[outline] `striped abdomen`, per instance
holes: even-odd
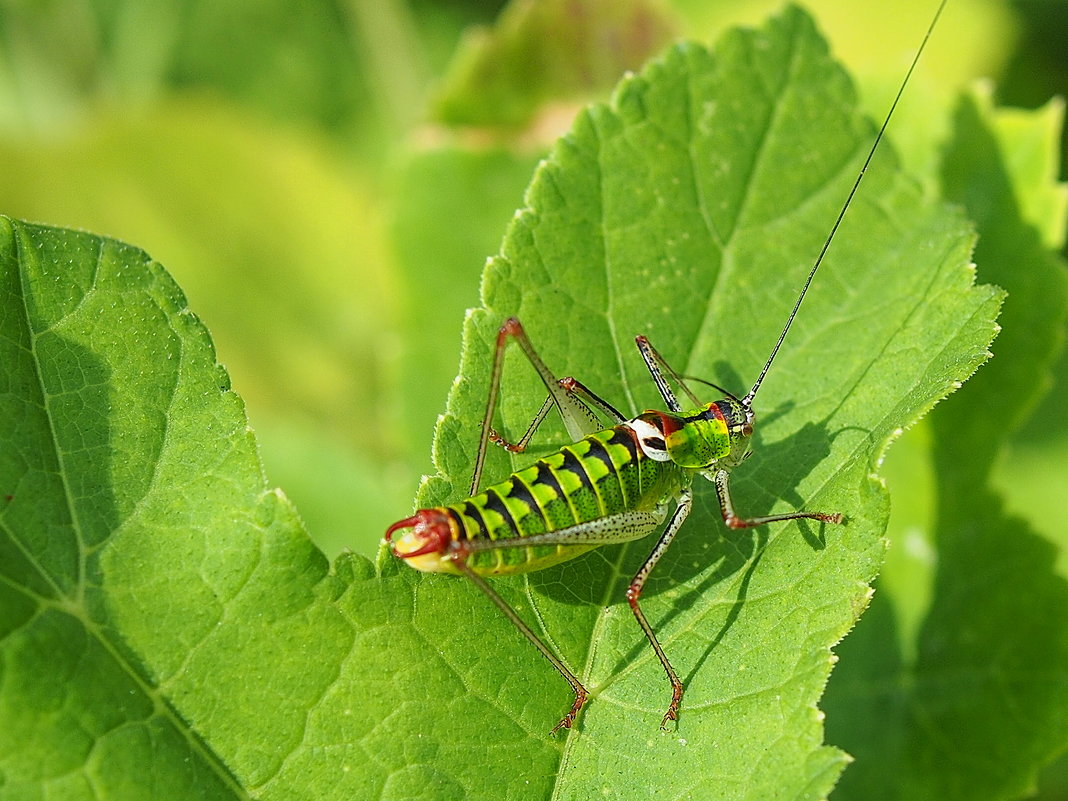
[[[464,501],[443,508],[457,523],[457,538],[471,540],[486,539],[499,540],[551,532],[629,510],[651,510],[678,491],[685,479],[685,471],[670,462],[653,461],[642,452],[630,427],[623,425],[594,433],[540,460]],[[490,549],[472,553],[467,563],[481,574],[505,574],[539,569],[577,556],[595,546],[542,545],[531,548]]]

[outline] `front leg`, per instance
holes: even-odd
[[[800,511],[782,514],[749,518],[741,518],[736,513],[729,489],[729,482],[730,472],[725,469],[719,469],[715,474],[714,479],[722,517],[728,528],[735,529],[749,528],[771,523],[796,519],[810,519],[838,524],[843,521],[843,515],[839,513],[808,512]]]

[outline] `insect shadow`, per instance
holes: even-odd
[[[713,485],[696,478],[694,511],[644,587],[643,598],[657,597],[701,576],[697,584],[682,591],[651,624],[660,632],[686,627],[686,617],[701,617],[701,611],[712,603],[727,610],[707,619],[718,628],[708,634],[708,644],[690,664],[683,682],[690,684],[737,620],[747,603],[749,587],[769,543],[767,526],[732,531],[724,525]],[[806,424],[786,438],[767,445],[758,440],[754,446],[754,457],[736,471],[735,499],[739,509],[748,515],[766,515],[781,497],[793,508],[809,508],[796,489],[830,452],[831,435],[826,421]],[[626,608],[626,590],[631,578],[645,560],[657,537],[652,536],[613,548],[602,548],[552,569],[527,576],[535,595],[543,595],[565,604],[599,606],[607,596],[610,604]],[[607,677],[597,684],[601,692],[648,654],[647,644],[635,624],[632,644],[616,661]],[[813,551],[825,548],[824,524],[799,519],[801,533]],[[777,536],[796,536],[792,525]],[[605,579],[613,586],[605,593]]]
[[[704,573],[698,584],[682,593],[663,617],[653,623],[657,629],[668,629],[675,620],[691,613],[695,605],[718,593],[722,601],[735,585],[736,594],[718,632],[710,638],[708,648],[692,669],[696,672],[739,615],[746,601],[749,584],[768,544],[768,528],[764,526],[730,531],[723,523],[713,488],[709,486],[698,494],[697,509],[646,585],[643,597],[657,596]],[[777,497],[785,498],[793,508],[806,507],[806,500],[795,490],[801,482],[830,452],[827,425],[809,423],[787,438],[754,451],[753,459],[736,473],[736,503],[746,514],[761,515],[769,513]],[[808,544],[816,551],[825,547],[824,524],[802,520],[791,522],[779,536],[793,536],[796,522]],[[632,648],[617,664],[616,671],[622,669],[645,651],[645,644],[639,636]],[[623,599],[628,579],[624,578],[618,584],[619,597]],[[639,552],[631,556],[635,570],[645,555]],[[743,480],[742,470],[749,470]]]

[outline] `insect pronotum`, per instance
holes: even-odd
[[[639,604],[644,583],[691,511],[693,477],[699,474],[714,484],[724,524],[733,530],[801,518],[836,524],[843,521],[843,514],[801,511],[748,518],[736,512],[730,493],[730,472],[748,456],[755,418],[752,404],[782,345],[874,155],[947,0],[942,0],[840,211],[813,264],[778,339],[752,387],[741,399],[714,384],[726,397],[703,404],[644,336],[635,337],[639,351],[668,411],[647,411],[629,419],[573,377],[557,378],[540,357],[517,318],[506,319],[497,336],[488,397],[468,498],[446,506],[422,509],[388,527],[385,537],[395,555],[421,571],[463,574],[483,592],[571,685],[575,701],[551,732],[572,727],[589,694],[586,687],[483,577],[534,571],[574,558],[594,547],[636,540],[660,530],[659,539],[626,590],[628,605],[670,680],[672,695],[660,727],[677,720],[684,687]],[[516,340],[545,385],[549,396],[522,437],[515,443],[508,442],[491,427],[498,399],[505,352],[509,340]],[[489,443],[521,453],[552,408],[560,413],[572,443],[487,488],[479,489]],[[671,386],[680,388],[686,405],[680,402]],[[612,421],[606,428],[600,418]]]

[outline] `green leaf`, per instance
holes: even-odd
[[[496,585],[548,638],[595,692],[576,729],[555,739],[547,733],[570,703],[565,683],[475,589],[456,579],[418,574],[384,555],[378,572],[362,557],[342,558],[332,573],[283,496],[267,487],[244,413],[204,329],[171,279],[140,251],[92,235],[6,222],[0,230],[0,588],[0,773],[6,798],[359,798],[823,797],[845,762],[823,739],[817,702],[831,666],[831,648],[860,614],[882,555],[887,499],[874,471],[888,441],[984,360],[1001,295],[972,285],[970,228],[955,211],[925,199],[882,149],[758,398],[760,449],[736,474],[736,501],[746,513],[803,507],[845,512],[847,525],[725,532],[708,491],[642,596],[644,605],[688,687],[677,733],[657,730],[669,691],[623,600],[623,588],[652,543],[596,551],[568,564]],[[443,474],[426,484],[423,499],[463,497],[470,472],[495,329],[506,315],[519,313],[546,360],[628,411],[658,402],[629,339],[644,332],[679,369],[743,391],[760,370],[872,140],[873,127],[856,116],[848,80],[830,61],[808,18],[794,8],[762,30],[727,35],[713,55],[697,45],[681,46],[621,86],[612,103],[586,112],[541,168],[483,283],[484,306],[466,321],[462,370],[439,428],[436,455]],[[545,395],[517,357],[507,364],[503,425],[521,431]],[[512,467],[504,452],[493,452],[487,475],[500,476]]]
[[[284,757],[306,734],[306,710],[328,689],[352,640],[352,631],[325,602],[336,586],[324,557],[302,533],[294,511],[280,494],[267,489],[240,401],[215,358],[210,339],[169,276],[137,250],[97,236],[3,221],[0,231],[0,366],[0,442],[2,617],[4,673],[0,705],[0,762],[5,797],[220,798],[235,796],[277,774]]]
[[[594,689],[595,698],[548,766],[558,798],[587,798],[613,787],[641,787],[643,794],[749,797],[827,793],[843,763],[840,753],[824,747],[816,704],[831,665],[831,650],[866,604],[867,586],[882,559],[887,498],[873,474],[888,441],[971,373],[985,356],[1001,294],[971,285],[969,228],[952,210],[924,201],[913,183],[894,174],[892,155],[884,149],[864,184],[757,402],[767,419],[757,454],[736,473],[739,506],[754,514],[804,507],[846,512],[845,527],[784,526],[742,534],[724,532],[710,492],[699,495],[698,508],[648,584],[643,603],[688,686],[677,736],[656,732],[669,692],[661,671],[622,601],[626,584],[652,546],[647,542],[598,551],[568,564],[496,585]],[[873,128],[853,117],[851,92],[801,12],[789,11],[759,34],[733,33],[710,55],[698,46],[682,46],[621,87],[611,104],[584,113],[540,170],[483,283],[484,306],[469,317],[460,377],[438,430],[435,458],[441,474],[424,485],[420,505],[459,499],[466,493],[485,397],[495,329],[506,316],[519,315],[545,360],[560,375],[572,374],[628,413],[659,403],[629,338],[644,332],[679,370],[745,392],[770,350],[873,138]],[[541,756],[542,732],[567,709],[567,687],[474,589],[444,577],[413,578],[414,624],[428,641],[424,657],[406,667],[422,677],[453,673],[452,684],[478,705],[477,731],[511,739],[526,731],[525,761]],[[545,396],[536,379],[517,353],[506,365],[502,418],[505,432],[522,432]],[[450,702],[420,710],[412,732],[436,731],[440,714],[473,739]],[[472,793],[480,770],[445,752],[438,767]],[[500,477],[526,460],[491,452],[487,477]],[[641,759],[633,759],[635,731],[643,733]],[[550,449],[565,437],[559,429],[541,443]]]

